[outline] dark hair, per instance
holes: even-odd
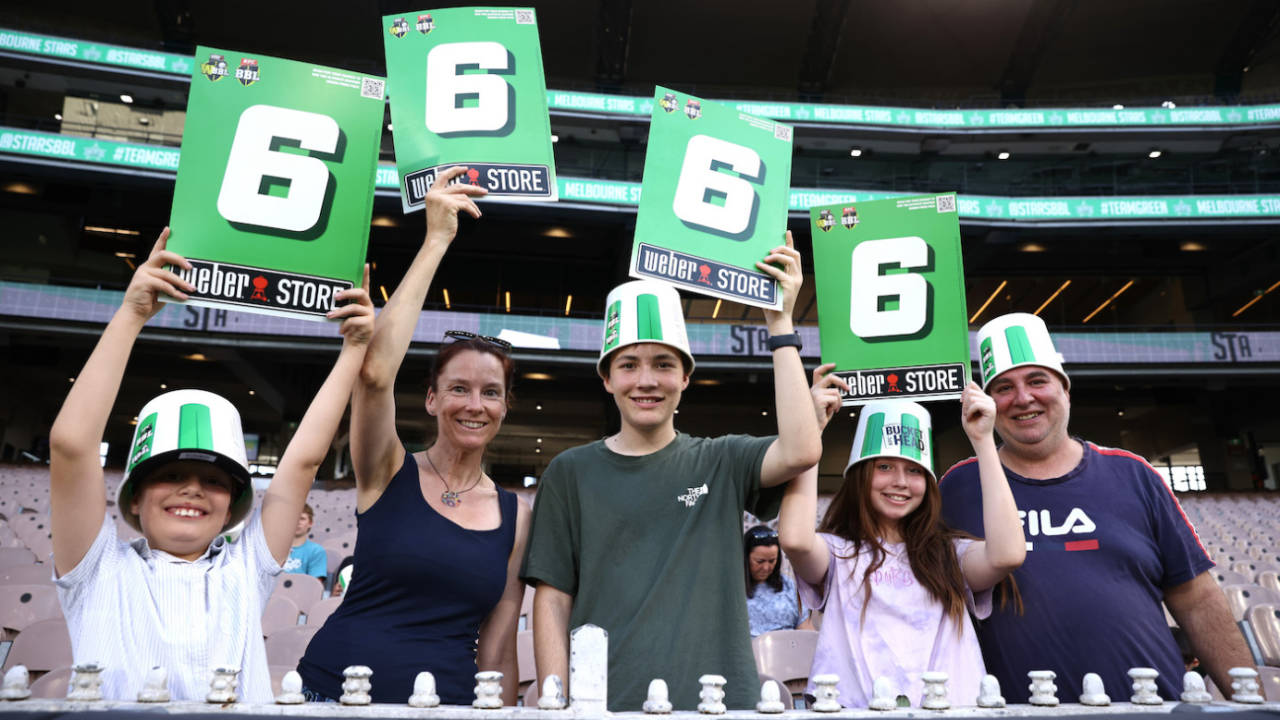
[[[926,472],[926,489],[922,503],[899,523],[912,573],[930,595],[942,605],[945,614],[961,629],[965,611],[965,584],[953,543],[953,539],[971,536],[947,527],[941,518],[941,502],[936,480]],[[886,553],[880,537],[879,523],[871,508],[871,479],[876,465],[873,459],[857,463],[846,475],[846,480],[834,497],[819,527],[819,531],[835,535],[853,543],[853,558],[865,548],[870,551],[870,559],[862,580],[864,591],[863,616],[870,602],[871,588],[870,576],[883,565]]]
[[[512,389],[514,370],[514,363],[511,357],[498,345],[478,337],[458,340],[443,345],[437,353],[432,363],[428,377],[428,388],[435,390],[442,370],[459,354],[466,351],[471,351],[491,355],[500,361],[503,373],[505,403],[509,410],[515,401]]]
[[[771,573],[765,581],[775,592],[780,592],[784,589],[781,573],[781,554],[778,534],[775,530],[764,525],[757,525],[747,530],[743,538],[743,548],[746,596],[750,598],[754,597],[755,583],[751,573],[750,554],[753,549],[759,547],[774,547],[779,549],[778,560]]]
[[[308,504],[304,504],[304,507],[302,511],[306,515],[314,521],[314,511],[312,507]]]

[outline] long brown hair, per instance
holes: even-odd
[[[918,582],[942,605],[944,612],[960,630],[966,612],[964,580],[953,543],[953,539],[973,537],[965,533],[948,528],[941,518],[941,499],[936,480],[926,473],[926,489],[922,503],[901,521],[899,528],[904,541],[911,569]],[[853,554],[843,559],[850,559],[865,551],[869,553],[870,561],[862,579],[864,598],[862,613],[864,619],[871,595],[871,575],[884,564],[886,552],[880,536],[880,523],[871,508],[871,482],[876,460],[872,458],[858,463],[846,475],[846,480],[834,497],[818,528],[822,532],[838,536],[853,544]]]

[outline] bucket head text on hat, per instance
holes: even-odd
[[[979,349],[982,384],[984,391],[995,377],[1008,370],[1027,365],[1041,366],[1054,371],[1062,378],[1065,389],[1070,390],[1070,380],[1062,366],[1062,355],[1056,351],[1044,321],[1038,316],[1025,313],[1013,313],[994,318],[979,329],[977,337]]]
[[[924,407],[914,402],[898,400],[870,402],[863,406],[859,414],[857,427],[849,460],[844,471],[846,477],[849,469],[859,462],[872,458],[900,458],[912,461],[923,467],[931,478],[936,481],[933,465],[933,446],[931,416]]]
[[[131,511],[137,485],[165,464],[178,461],[199,461],[212,463],[226,472],[234,482],[228,520],[223,529],[234,526],[247,516],[252,506],[253,495],[239,413],[229,401],[216,394],[200,390],[177,390],[160,395],[147,403],[139,414],[134,437],[130,447],[124,478],[118,491],[117,504],[122,517],[134,530],[142,531],[138,515]]]
[[[609,355],[619,348],[642,343],[658,343],[666,345],[678,351],[687,363],[686,371],[691,374],[694,367],[694,360],[690,350],[679,294],[673,285],[653,280],[635,280],[615,287],[607,297],[602,346],[597,365],[598,373],[604,378]]]

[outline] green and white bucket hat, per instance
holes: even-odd
[[[1039,316],[1025,313],[1013,313],[994,318],[979,329],[977,337],[979,349],[982,386],[984,391],[994,378],[1008,370],[1018,367],[1032,365],[1048,368],[1061,376],[1066,389],[1070,390],[1070,380],[1062,366],[1063,356],[1056,351],[1045,323]]]
[[[933,443],[931,417],[928,411],[918,403],[900,400],[872,401],[863,406],[859,414],[857,427],[849,460],[844,473],[861,461],[874,458],[900,458],[912,461],[922,466],[932,479],[936,480],[933,464]]]
[[[176,390],[161,395],[148,402],[139,414],[123,480],[118,491],[117,503],[122,518],[132,527],[141,532],[139,518],[131,509],[137,484],[166,463],[181,461],[209,462],[224,470],[236,482],[228,520],[223,529],[230,528],[243,520],[252,508],[253,495],[240,417],[235,407],[221,396],[203,390]]]
[[[597,365],[598,373],[603,377],[608,356],[617,349],[640,343],[659,343],[672,347],[684,357],[689,373],[693,372],[694,360],[690,350],[679,293],[674,286],[664,282],[649,280],[635,280],[615,287],[607,296],[605,321],[601,350]]]

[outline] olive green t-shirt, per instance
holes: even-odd
[[[760,689],[750,641],[742,553],[742,514],[745,508],[764,520],[777,515],[782,489],[761,490],[759,483],[764,454],[775,438],[733,435],[710,439],[679,435],[663,449],[642,457],[615,454],[600,440],[557,455],[541,477],[534,508],[530,542],[521,575],[528,583],[544,582],[573,596],[570,630],[590,622],[609,632],[608,705],[609,711],[640,711],[652,678],[665,679],[675,710],[696,710],[701,674],[721,674],[727,679],[725,703],[732,709],[753,708]]]

